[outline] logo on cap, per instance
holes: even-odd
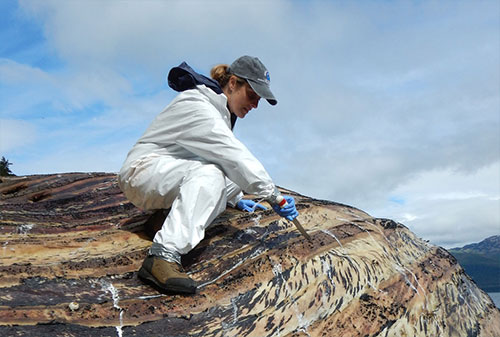
[[[264,75],[268,83],[269,81],[270,83],[270,76],[269,71],[265,71]]]

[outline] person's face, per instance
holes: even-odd
[[[247,83],[238,86],[236,78],[232,77],[228,83],[229,87],[229,94],[225,94],[228,98],[228,102],[229,110],[233,113],[240,118],[244,118],[249,111],[254,108],[257,108],[260,98]]]

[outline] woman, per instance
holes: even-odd
[[[287,206],[280,208],[276,201],[282,199],[270,177],[262,165],[231,132],[237,117],[242,118],[252,109],[257,107],[261,96],[274,106],[277,102],[269,87],[269,73],[257,57],[243,56],[234,61],[230,66],[220,64],[211,70],[212,79],[198,74],[185,63],[169,71],[168,82],[172,88],[181,92],[156,118],[128,154],[118,177],[120,187],[128,199],[138,207],[145,209],[171,209],[161,228],[156,234],[148,255],[139,271],[139,276],[166,291],[180,293],[195,293],[197,284],[183,272],[180,262],[180,256],[187,253],[203,239],[205,230],[217,216],[223,212],[228,205],[252,212],[255,207],[266,208],[250,200],[243,200],[243,191],[269,201],[277,213],[291,220],[298,215],[293,198],[286,196]]]

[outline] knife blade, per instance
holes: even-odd
[[[292,221],[301,234],[309,241],[312,242],[312,240],[308,233],[305,230],[297,218],[294,218]]]

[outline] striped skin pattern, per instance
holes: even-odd
[[[126,200],[118,188],[115,175],[104,173],[73,173],[68,174],[2,178],[0,187],[0,335],[7,336],[288,336],[500,336],[500,313],[489,297],[474,284],[449,253],[418,238],[404,226],[391,220],[375,218],[353,207],[307,197],[282,189],[283,193],[295,196],[301,222],[312,238],[312,243],[307,241],[291,223],[279,217],[272,210],[244,213],[230,208],[215,220],[201,243],[182,260],[190,276],[200,284],[196,295],[190,296],[164,294],[138,280],[137,273],[151,243],[144,231],[144,223],[152,213],[137,209]]]

